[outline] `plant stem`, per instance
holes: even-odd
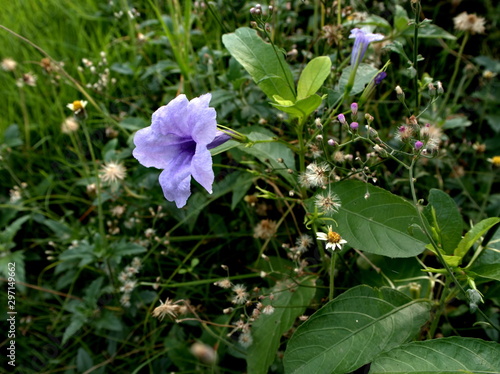
[[[336,262],[337,254],[334,250],[333,252],[330,261],[330,276],[329,295],[329,300],[333,300],[334,296],[334,282],[335,270],[335,266]]]
[[[446,105],[449,99],[451,93],[453,89],[454,83],[456,79],[460,65],[460,64],[465,46],[468,40],[469,34],[470,33],[466,32],[462,41],[456,60],[454,69],[453,74],[446,88],[446,92],[444,100],[442,101],[441,108],[442,112],[446,109]]]
[[[414,21],[415,23],[414,38],[413,61],[413,68],[415,69],[414,84],[413,88],[415,97],[415,113],[418,113],[420,105],[419,89],[418,76],[418,33],[419,25],[420,7],[420,3],[418,0],[415,5],[415,17]]]

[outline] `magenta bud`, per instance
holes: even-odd
[[[340,123],[345,124],[346,122],[346,120],[344,114],[339,114],[338,117],[337,117],[340,122]]]
[[[356,116],[358,111],[358,104],[356,103],[352,103],[351,106],[351,111],[353,116]]]
[[[333,139],[329,139],[328,141],[328,145],[331,146],[335,146],[336,144],[335,140]]]
[[[423,142],[419,141],[416,141],[414,145],[415,149],[418,150],[424,145]]]
[[[359,126],[358,122],[353,122],[350,124],[350,128],[355,131],[357,130]]]

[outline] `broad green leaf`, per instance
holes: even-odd
[[[331,71],[331,61],[329,57],[325,56],[315,58],[308,63],[302,72],[299,79],[297,87],[297,100],[303,99],[316,93],[321,87]]]
[[[378,72],[378,70],[370,65],[361,63],[357,69],[353,87],[350,93],[351,96],[359,93],[363,91],[365,87],[373,78]],[[343,69],[339,82],[338,91],[343,92],[348,82],[349,78],[352,68],[352,66],[349,66]]]
[[[409,23],[408,13],[406,11],[401,5],[396,5],[395,7],[394,22],[394,29],[401,32],[409,27],[408,23]]]
[[[479,258],[473,264],[470,269],[475,275],[483,278],[492,279],[500,281],[500,229],[497,229],[495,233],[485,249],[483,249],[483,252]],[[465,270],[467,273],[468,271],[466,268]]]
[[[476,241],[482,237],[489,229],[499,222],[500,222],[500,218],[495,217],[485,219],[477,224],[462,238],[454,252],[454,255],[458,256],[463,258]]]
[[[340,374],[350,372],[373,360],[380,353],[389,350],[409,341],[417,334],[420,328],[428,319],[431,306],[429,302],[422,300],[414,300],[400,292],[389,288],[374,289],[365,285],[361,285],[350,289],[325,305],[298,328],[288,343],[284,358],[284,365],[286,374],[322,374],[333,373]]]
[[[463,222],[457,206],[454,200],[449,195],[442,191],[437,189],[431,189],[428,199],[430,204],[425,209],[426,216],[429,222],[436,230],[439,242],[446,254],[451,255],[460,241],[462,236]]]
[[[222,40],[224,45],[235,59],[241,64],[250,75],[254,81],[271,100],[273,100],[273,95],[277,95],[287,100],[295,101],[295,97],[293,76],[289,67],[284,58],[283,53],[270,44],[265,42],[260,38],[255,30],[246,27],[242,27],[237,29],[234,33],[222,35]]]
[[[290,101],[280,101],[276,100],[279,104],[271,103],[271,105],[284,112],[294,115],[298,117],[307,117],[318,108],[322,101],[321,97],[315,94],[308,97],[297,101],[298,102],[293,103]]]
[[[410,257],[418,255],[424,250],[427,243],[425,238],[418,227],[420,223],[416,209],[411,203],[381,188],[359,181],[351,180],[332,185],[332,190],[340,197],[342,205],[338,212],[332,216],[338,223],[337,230],[349,245],[363,251],[393,257]]]
[[[94,365],[91,357],[84,348],[80,347],[77,352],[76,363],[77,372],[83,373],[89,369]]]
[[[471,126],[472,122],[462,115],[458,115],[445,121],[443,126],[441,128],[446,129],[461,128]]]
[[[246,360],[247,360],[247,370],[249,374],[264,374],[268,373],[269,367],[275,359],[278,348],[279,348],[282,335],[291,328],[297,317],[303,314],[306,308],[310,303],[315,294],[315,277],[310,276],[298,281],[287,280],[278,282],[270,291],[275,297],[271,302],[268,297],[262,301],[264,305],[271,305],[275,308],[273,313],[269,315],[263,314],[252,324],[252,333],[253,343],[248,349]]]
[[[500,344],[479,339],[460,337],[443,338],[409,343],[396,348],[377,357],[371,365],[370,374],[405,373],[424,374],[467,373],[498,374],[500,366]]]
[[[231,204],[231,210],[234,210],[239,202],[240,202],[247,193],[253,183],[254,175],[247,173],[240,176],[237,181],[235,187],[238,187],[233,189]]]
[[[294,183],[294,177],[287,172],[284,167],[295,170],[295,164],[294,153],[284,144],[277,142],[266,142],[262,143],[257,143],[249,147],[242,145],[239,149],[255,157],[267,166],[268,164],[291,183]],[[251,126],[241,130],[241,132],[246,134],[251,141],[266,141],[275,139],[276,135],[270,131],[260,126]],[[277,162],[278,157],[284,159],[284,165]]]
[[[456,36],[449,33],[440,27],[434,24],[427,24],[423,27],[420,27],[418,31],[418,38],[439,38],[451,40],[456,40]],[[409,37],[414,37],[414,25],[406,29],[402,34]]]

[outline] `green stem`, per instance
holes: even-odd
[[[445,97],[441,105],[442,112],[446,109],[446,105],[449,99],[450,95],[453,90],[453,88],[458,72],[464,49],[466,44],[468,40],[469,34],[467,31],[465,34],[456,59],[453,74],[446,88],[445,87],[446,92]]]
[[[417,68],[418,60],[418,33],[419,25],[420,7],[420,3],[418,0],[415,5],[415,21],[414,39],[413,62],[413,66],[415,70],[414,83],[414,88],[413,86],[415,98],[415,113],[418,113],[420,105],[419,89],[418,78],[418,66]]]
[[[97,208],[98,214],[99,233],[103,242],[107,241],[106,240],[104,225],[104,216],[103,209],[102,205],[101,186],[97,161],[90,136],[90,134],[85,120],[81,121],[83,131],[88,147],[92,162],[94,174],[96,179]]]
[[[329,295],[329,300],[333,300],[334,296],[334,282],[335,270],[335,266],[336,262],[337,254],[334,250],[333,252],[330,261],[330,276]]]
[[[454,284],[459,288],[460,292],[464,295],[466,300],[470,300],[465,290],[461,284],[457,279],[453,271],[444,258],[442,253],[440,249],[429,232],[426,226],[422,213],[418,208],[418,202],[415,190],[413,170],[418,156],[415,156],[409,168],[409,179],[411,192],[413,200],[422,229],[424,233],[430,242],[441,263],[445,268],[448,274],[451,278]],[[496,326],[486,314],[482,310],[478,308],[477,311],[493,328],[500,332],[500,327]]]

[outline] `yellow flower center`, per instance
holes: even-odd
[[[82,110],[84,107],[81,101],[79,100],[77,100],[72,103],[73,107],[73,111],[77,112],[78,111]]]
[[[494,164],[496,167],[500,167],[500,156],[495,156],[492,159],[493,166]]]
[[[327,235],[329,244],[330,243],[339,243],[341,239],[341,237],[338,233],[331,231],[329,231]]]

